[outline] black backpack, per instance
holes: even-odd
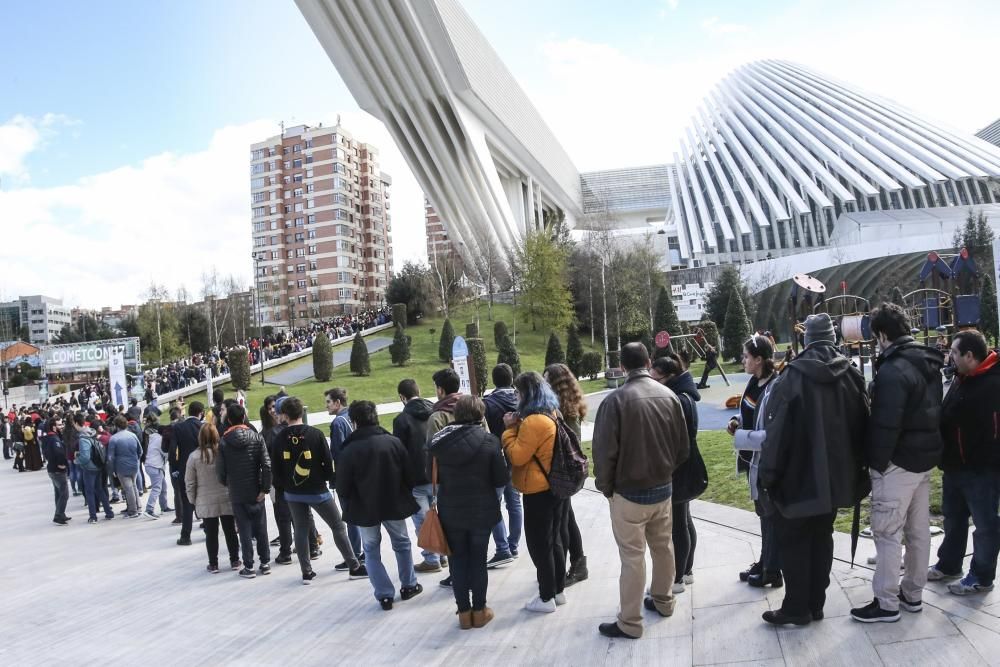
[[[91,463],[99,470],[104,470],[106,463],[106,458],[103,446],[97,438],[91,438],[92,442],[91,449]]]
[[[574,431],[567,426],[561,414],[557,414],[556,418],[552,418],[556,425],[556,433],[553,445],[552,463],[547,473],[537,456],[532,456],[545,476],[549,484],[551,492],[558,498],[566,499],[571,497],[581,490],[588,476],[589,464],[587,457],[583,454],[579,438]]]

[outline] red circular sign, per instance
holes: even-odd
[[[665,348],[669,346],[671,337],[667,331],[661,331],[656,334],[655,339],[655,343],[658,348]]]

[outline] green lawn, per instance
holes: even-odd
[[[745,476],[736,472],[735,454],[732,445],[732,437],[723,430],[698,432],[698,444],[708,470],[709,486],[699,499],[750,511],[754,510]],[[931,524],[942,526],[941,511],[941,471],[936,469],[931,472]],[[841,509],[835,522],[835,529],[850,534],[853,509]],[[870,501],[866,498],[862,503],[861,527],[869,525]],[[586,441],[583,445],[584,452],[591,457],[591,441]]]

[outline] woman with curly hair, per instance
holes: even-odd
[[[565,422],[582,441],[582,422],[587,412],[587,406],[581,389],[575,376],[565,364],[555,363],[546,367],[543,376],[559,399],[561,413]],[[567,499],[568,509],[568,516],[563,542],[569,552],[570,566],[565,583],[567,587],[587,579],[589,575],[582,542],[582,536],[575,518],[571,502]]]

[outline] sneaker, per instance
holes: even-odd
[[[111,520],[115,518],[115,514],[113,512],[109,514],[106,514],[105,516],[105,520]]]
[[[149,509],[147,509],[143,514],[146,518],[154,520],[157,520],[159,517],[153,510]]]
[[[61,518],[55,518],[53,519],[53,523],[58,524],[56,525],[64,526],[68,525],[68,521],[66,519],[59,517]]]
[[[883,610],[880,606],[877,599],[876,599],[864,607],[852,609],[850,613],[852,618],[857,621],[866,623],[883,622],[896,622],[900,620],[900,615],[899,611],[891,611]]]
[[[393,607],[393,597],[384,597],[379,599],[380,607],[385,611],[390,611]]]
[[[171,522],[171,525],[182,525],[183,522],[182,519],[176,518]]]
[[[310,585],[312,580],[316,577],[315,571],[311,570],[302,574],[302,581],[303,585]]]
[[[231,561],[231,570],[234,571],[240,570],[242,566],[242,561],[238,559],[236,560]]]
[[[98,523],[98,519],[96,517],[92,517],[88,519],[88,524],[96,524]]]
[[[447,568],[448,566],[448,559],[447,557],[443,555],[439,557],[439,563],[441,568]]]
[[[510,547],[510,552],[511,556],[515,559],[517,559],[519,555],[518,549],[514,547]]]
[[[275,546],[279,546],[280,544],[280,537],[275,537],[274,539],[270,540],[269,545],[273,547]]]
[[[899,602],[899,606],[909,612],[914,613],[922,611],[922,602],[919,600],[915,602],[912,602],[906,599],[901,591],[898,595]]]
[[[683,576],[682,581],[685,585],[693,585],[694,581],[694,577],[692,573],[688,573]]]
[[[251,579],[257,576],[256,572],[251,568],[243,567],[239,572],[239,576],[243,578]]]
[[[600,624],[598,628],[599,632],[602,636],[608,637],[613,639],[617,638],[626,639],[638,639],[638,637],[630,635],[621,630],[620,626],[615,622],[613,622]]]
[[[964,595],[989,592],[995,588],[993,582],[986,584],[980,583],[978,579],[974,573],[970,572],[966,576],[959,581],[948,585],[949,592],[956,595]]]
[[[452,578],[453,577],[449,576],[448,577],[439,581],[439,585],[442,587],[452,588]]]
[[[192,545],[192,542],[190,538],[179,538],[176,543],[181,546],[188,546]]]
[[[927,579],[929,581],[949,581],[961,579],[962,575],[961,573],[955,574],[947,574],[942,571],[935,565],[928,568]]]
[[[403,601],[408,600],[418,595],[423,592],[423,588],[421,584],[417,583],[414,587],[402,587],[400,590],[400,596]]]
[[[487,561],[487,565],[488,569],[492,569],[513,562],[514,558],[511,553],[497,552],[494,556]]]
[[[349,576],[349,580],[355,580],[368,578],[368,573],[366,568],[364,564],[360,564],[356,569],[350,571]]]
[[[432,573],[439,572],[443,569],[439,563],[431,562],[426,560],[414,566],[415,573]]]
[[[781,588],[783,585],[783,578],[781,572],[773,572],[763,571],[759,574],[751,574],[747,581],[749,586],[757,588],[762,588],[769,585],[773,588]]]
[[[686,589],[684,582],[677,582],[672,585],[672,593],[676,595],[677,594],[684,593]]]
[[[318,550],[312,551],[310,553],[310,560],[315,560],[319,559],[322,554],[322,550],[316,549]]]
[[[539,597],[537,596],[524,605],[527,611],[538,613],[552,613],[556,611],[556,603],[554,599],[544,601]]]
[[[554,600],[557,606],[565,605],[567,601],[566,597],[564,593],[558,593],[554,596]]]
[[[163,513],[174,512],[175,510],[174,508],[168,507],[162,507],[161,510],[161,514]]]
[[[274,561],[276,564],[283,565],[287,565],[292,564],[293,560],[290,555],[278,555]]]
[[[350,564],[345,561],[336,565],[334,569],[337,571],[349,571],[350,569]]]
[[[271,568],[270,564],[265,563],[260,565],[258,570],[260,575],[269,575],[271,572]]]
[[[140,512],[126,512],[124,518],[128,519],[137,518],[140,516]]]
[[[209,564],[207,567],[207,571],[212,574],[218,574],[220,571],[218,565]]]

